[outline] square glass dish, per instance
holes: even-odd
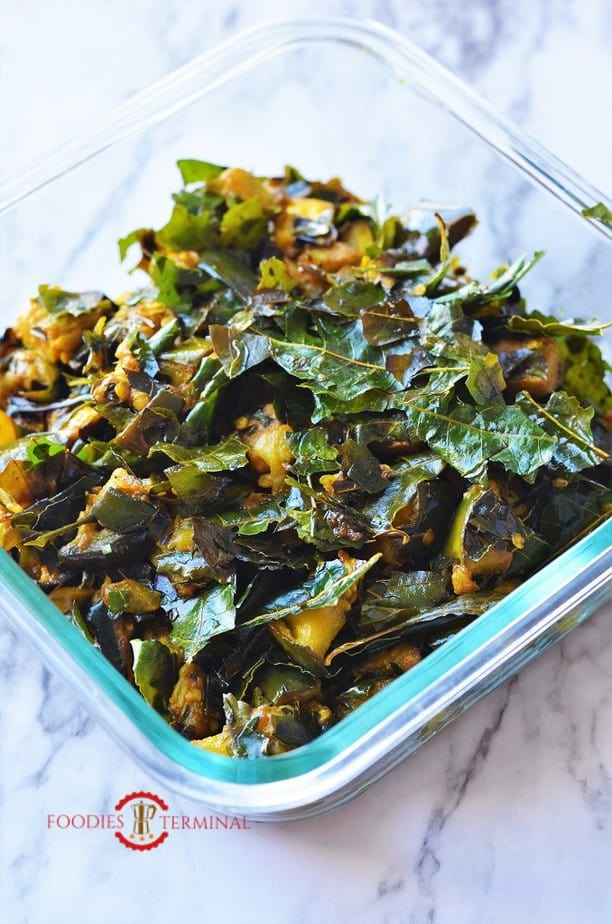
[[[611,282],[610,232],[604,224],[580,214],[603,197],[558,160],[506,122],[449,73],[399,35],[379,25],[338,19],[314,19],[270,24],[241,35],[198,58],[128,102],[79,141],[0,190],[1,328],[11,323],[41,282],[58,284],[70,290],[99,289],[114,295],[134,285],[118,261],[115,241],[135,226],[159,226],[166,213],[171,192],[178,187],[175,161],[186,156],[242,167],[273,176],[288,162],[314,178],[341,174],[348,188],[367,196],[381,194],[397,211],[423,198],[474,208],[481,224],[458,251],[477,277],[520,253],[543,249],[547,254],[522,288],[531,308],[605,320]],[[359,793],[471,704],[591,614],[604,601],[612,563],[610,522],[601,524],[470,625],[318,739],[290,753],[261,760],[225,758],[196,748],[170,728],[3,551],[0,555],[0,612],[74,691],[110,734],[167,786],[206,803],[213,810],[264,820],[298,818],[333,809]]]

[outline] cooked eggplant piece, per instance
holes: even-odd
[[[100,600],[89,611],[86,617],[87,624],[90,628],[101,651],[108,659],[129,681],[133,683],[133,652],[130,643],[136,632],[136,627],[133,617],[126,615],[120,615],[113,618],[105,604]]]
[[[386,565],[394,568],[415,567],[427,560],[431,560],[441,549],[446,539],[449,521],[456,507],[456,497],[453,488],[445,481],[438,479],[430,481],[424,481],[419,484],[414,495],[406,505],[399,507],[394,515],[391,528],[380,533],[372,543],[372,547],[381,554]]]
[[[27,349],[35,352],[52,364],[71,362],[74,354],[81,345],[84,332],[93,329],[100,318],[112,313],[114,306],[101,293],[93,292],[78,294],[63,292],[56,287],[41,286],[38,298],[32,300],[29,310],[18,318],[14,326],[15,335]]]
[[[219,709],[212,708],[210,703],[209,680],[201,668],[196,663],[186,663],[180,669],[178,679],[169,701],[169,710],[172,724],[180,730],[187,738],[200,738],[216,734],[221,728]]]
[[[504,575],[511,566],[515,551],[524,549],[527,539],[527,534],[524,526],[499,499],[494,491],[475,485],[465,493],[453,520],[443,553],[454,561],[452,576],[453,590],[459,595],[477,590],[480,583]]]
[[[38,404],[47,404],[51,402],[54,396],[60,375],[59,369],[38,350],[26,349],[17,349],[12,352],[3,363],[1,385],[2,390],[8,395],[16,395]]]
[[[549,395],[559,388],[563,380],[564,366],[560,350],[554,338],[548,336],[530,337],[508,336],[492,344],[492,350],[498,355],[508,390],[513,394],[526,390],[534,397],[540,399]]]
[[[353,669],[353,674],[356,678],[371,677],[394,677],[407,671],[421,660],[422,654],[418,646],[410,642],[400,642],[391,647],[378,652],[368,657]]]
[[[273,406],[267,403],[258,413],[249,418],[243,417],[235,421],[235,425],[242,441],[250,447],[247,456],[252,467],[258,475],[258,485],[275,493],[282,491],[285,483],[286,474],[293,457],[286,438],[291,431],[289,425],[280,423],[276,417]]]

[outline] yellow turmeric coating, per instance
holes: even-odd
[[[299,644],[311,649],[317,657],[322,658],[327,652],[333,640],[345,625],[347,616],[358,594],[358,584],[353,584],[340,598],[336,604],[309,610],[299,614],[285,617],[283,621],[293,640]],[[338,554],[343,563],[346,573],[350,574],[359,563],[346,553],[342,552]]]
[[[293,430],[289,425],[280,423],[276,417],[272,405],[267,403],[262,409],[265,421],[255,418],[239,418],[235,423],[242,441],[250,447],[247,456],[252,467],[259,474],[258,485],[263,488],[271,489],[272,493],[279,493],[284,489],[287,470],[294,458],[285,436]]]
[[[51,363],[68,363],[82,342],[83,331],[92,329],[108,307],[109,302],[103,302],[95,308],[75,316],[65,312],[50,314],[45,307],[36,300],[32,300],[29,309],[16,320],[14,327],[15,333],[21,340],[25,347],[39,352]]]

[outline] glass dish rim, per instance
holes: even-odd
[[[0,188],[0,214],[130,135],[142,131],[271,56],[302,44],[340,42],[367,50],[387,64],[400,80],[409,72],[419,92],[424,92],[525,174],[540,184],[599,232],[610,238],[609,230],[596,221],[581,215],[584,208],[603,200],[604,196],[541,146],[495,113],[492,107],[439,64],[399,34],[378,23],[331,17],[309,17],[298,20],[279,20],[242,33],[205,53],[116,109],[94,131],[50,157],[29,172]],[[483,624],[493,628],[506,612],[505,629],[524,619],[516,610],[535,587],[534,580],[543,587],[559,581],[551,577],[562,561],[567,566],[565,576],[578,577],[588,551],[595,558],[604,552],[612,535],[612,524],[607,523],[583,538],[448,643],[321,737],[294,752],[262,760],[238,760],[211,754],[196,748],[171,729],[108,662],[83,639],[36,585],[4,552],[0,557],[0,576],[8,579],[24,609],[30,604],[54,627],[53,641],[70,654],[78,666],[88,665],[88,676],[99,678],[99,687],[166,758],[198,777],[249,788],[281,784],[313,771],[320,772],[342,757],[346,761],[376,730],[391,723],[398,709],[388,711],[389,705],[405,703],[404,693],[461,650]],[[531,609],[543,602],[540,594],[529,598]],[[421,684],[421,692],[442,681],[443,673],[431,683]],[[196,83],[206,75],[210,83],[196,91]],[[481,646],[470,649],[471,657],[483,650]]]

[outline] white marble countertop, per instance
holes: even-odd
[[[48,827],[48,815],[108,813],[124,793],[152,789],[168,801],[174,814],[202,814],[202,807],[164,791],[96,726],[72,695],[4,625],[0,625],[0,915],[1,924],[166,922],[180,917],[251,924],[361,924],[515,922],[604,924],[612,919],[612,636],[609,613],[601,613],[471,710],[358,799],[331,816],[280,825],[255,825],[249,830],[176,832],[158,849],[142,855],[121,848],[108,830],[59,830]],[[426,4],[387,0],[309,2],[181,0],[0,0],[0,169],[3,175],[22,170],[129,94],[241,28],[267,18],[317,11],[380,19],[417,41],[601,188],[609,187],[612,143],[611,16],[606,0],[485,0],[468,4],[434,0]]]

